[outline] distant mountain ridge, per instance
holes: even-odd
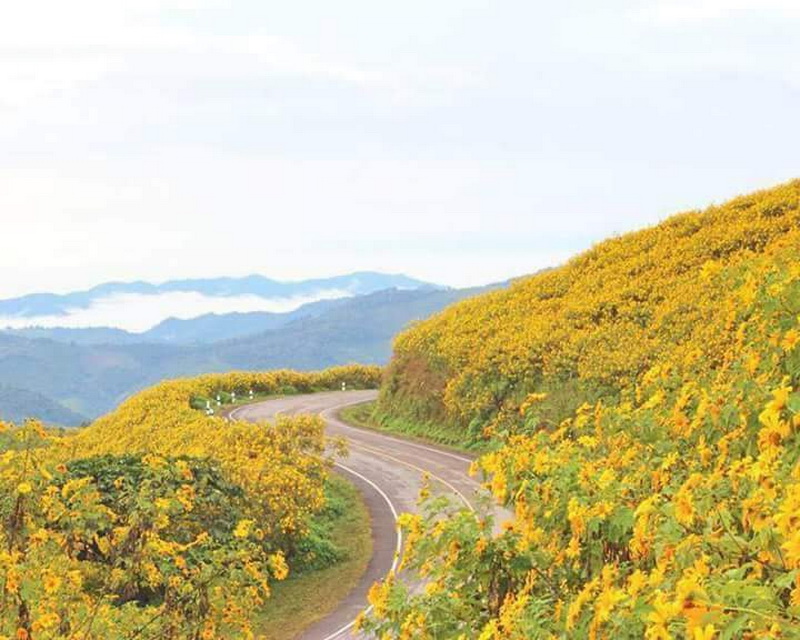
[[[35,337],[0,331],[0,386],[13,387],[14,391],[0,395],[0,416],[37,417],[73,426],[108,411],[129,395],[162,379],[238,369],[292,368],[308,370],[352,362],[383,364],[388,360],[394,335],[411,322],[425,318],[457,300],[505,285],[499,284],[477,289],[390,289],[348,298],[313,303],[288,314],[267,314],[267,320],[277,325],[251,333],[246,324],[254,320],[246,314],[233,320],[246,335],[228,334],[225,340],[193,340],[193,344],[180,344],[168,341],[83,344],[64,336],[102,336],[127,340],[136,334],[99,329],[59,330],[59,339],[46,339],[41,329]],[[188,321],[194,336],[219,336],[218,317]],[[168,321],[160,330],[168,337],[176,326]],[[67,410],[57,419],[52,417],[57,410]],[[256,318],[256,326],[263,326],[263,318]]]
[[[207,297],[226,298],[241,296],[254,296],[271,299],[282,299],[313,296],[322,292],[341,292],[345,295],[363,295],[390,288],[407,289],[430,288],[441,288],[435,285],[400,274],[387,274],[365,271],[332,277],[294,281],[279,281],[260,275],[253,275],[237,278],[231,277],[173,280],[158,284],[141,281],[104,283],[83,291],[77,291],[64,294],[38,293],[8,299],[0,300],[0,317],[30,318],[66,315],[69,311],[89,308],[100,300],[122,295],[158,295],[170,293],[196,293]]]
[[[348,302],[354,298],[340,298],[329,300],[322,300],[306,304],[293,311],[283,313],[259,312],[220,314],[207,314],[188,320],[172,318],[166,320],[139,337],[149,341],[176,344],[189,344],[208,343],[237,338],[277,329],[301,318],[315,317]]]
[[[32,416],[31,410],[35,408],[35,417],[45,423],[71,426],[80,424],[87,421],[87,418],[65,407],[61,404],[42,394],[25,389],[21,389],[0,385],[0,420],[19,423]]]
[[[141,333],[135,333],[116,328],[102,327],[68,328],[62,327],[35,327],[0,330],[0,332],[21,337],[51,340],[82,345],[161,343],[187,345],[213,342],[245,336],[279,328],[299,318],[318,315],[352,298],[339,298],[330,300],[322,300],[305,304],[293,311],[280,313],[268,312],[236,312],[224,314],[207,313],[191,319],[168,318],[149,330]]]
[[[0,335],[4,334],[24,338],[44,340],[51,340],[57,342],[85,345],[118,344],[131,344],[139,342],[150,342],[142,339],[140,334],[131,333],[122,329],[107,327],[70,328],[62,327],[43,327],[33,326],[28,328],[16,329],[0,329]]]

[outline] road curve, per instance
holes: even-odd
[[[371,517],[373,536],[373,555],[365,573],[358,584],[333,613],[314,624],[301,635],[302,640],[343,640],[359,637],[352,630],[354,618],[367,607],[366,596],[369,587],[396,566],[402,544],[395,522],[398,513],[418,511],[417,499],[422,485],[422,474],[428,474],[432,485],[473,509],[481,494],[479,484],[467,474],[471,458],[454,452],[346,424],[336,416],[341,408],[375,399],[377,391],[345,391],[320,393],[279,398],[240,407],[230,414],[231,418],[256,422],[273,419],[277,414],[314,413],[325,419],[327,435],[347,438],[350,456],[337,462],[337,470],[351,480],[362,493]]]

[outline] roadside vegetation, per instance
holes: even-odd
[[[339,414],[343,420],[358,427],[380,431],[436,445],[441,445],[467,453],[479,453],[490,449],[494,443],[489,441],[482,441],[478,442],[467,436],[463,430],[445,423],[423,422],[401,416],[396,417],[379,411],[375,401],[344,407]]]
[[[209,415],[227,416],[231,411],[238,407],[287,395],[293,395],[299,392],[293,387],[288,385],[273,392],[256,392],[249,390],[244,394],[238,394],[222,390],[213,391],[209,396],[195,395],[190,400],[190,405],[193,409],[205,412]]]
[[[425,514],[404,516],[407,544],[404,565],[426,579],[424,591],[410,591],[394,578],[371,591],[372,614],[362,624],[381,638],[429,637],[526,638],[632,638],[665,639],[794,638],[800,636],[800,180],[701,211],[676,216],[657,226],[606,241],[557,269],[515,283],[510,289],[460,303],[399,336],[377,411],[407,420],[442,423],[461,430],[470,441],[499,441],[503,446],[475,463],[497,500],[516,510],[516,519],[495,536],[487,520],[455,513],[444,519],[433,504]]]
[[[286,580],[274,585],[271,597],[257,615],[253,628],[268,638],[291,640],[312,624],[332,612],[356,585],[363,574],[372,555],[372,539],[368,512],[359,492],[345,479],[331,474],[326,485],[326,505],[312,522],[309,546],[313,549],[324,549],[323,553],[315,550],[313,556],[300,563]]]
[[[295,572],[310,577],[317,571],[329,571],[348,586],[364,564],[364,509],[357,508],[346,517],[342,510],[353,505],[353,494],[339,480],[329,481],[330,460],[327,456],[322,419],[312,416],[283,417],[266,426],[230,421],[192,409],[191,399],[224,389],[241,393],[251,388],[268,395],[291,386],[299,391],[326,389],[375,387],[381,374],[376,367],[349,366],[317,373],[278,372],[225,374],[166,382],[136,395],[85,429],[62,433],[47,431],[39,422],[0,426],[0,540],[0,637],[29,638],[242,638],[258,632],[274,588]]]

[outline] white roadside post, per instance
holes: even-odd
[[[221,397],[219,393],[216,396],[217,407],[221,406]]]
[[[341,387],[343,392],[346,391],[346,382],[342,382],[342,386]]]
[[[249,392],[249,396],[250,400],[253,400],[254,398],[254,393],[253,389],[250,389]]]
[[[232,404],[235,404],[236,402],[236,396],[235,391],[231,393],[231,400]]]

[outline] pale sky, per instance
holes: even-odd
[[[270,0],[173,1],[25,0],[0,7],[0,298],[35,291],[66,291],[106,281],[259,274],[286,280],[366,269],[399,272],[449,285],[481,284],[549,267],[606,236],[650,224],[668,215],[800,176],[800,3],[796,0],[490,0],[274,2]]]

